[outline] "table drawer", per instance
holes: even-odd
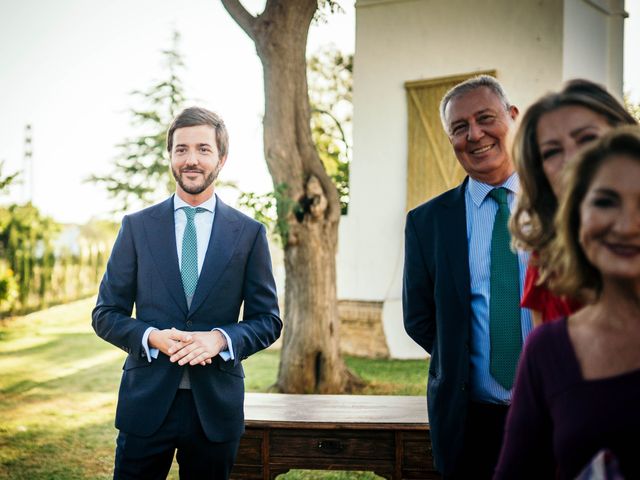
[[[402,432],[401,436],[402,448],[402,479],[413,480],[440,479],[441,477],[434,469],[430,438],[428,432]]]
[[[236,464],[233,468],[230,478],[232,480],[263,480],[264,476],[263,467],[250,467]]]
[[[402,457],[403,466],[410,468],[417,467],[422,467],[425,465],[433,465],[433,460],[430,440],[427,434],[423,432],[418,433],[403,433],[402,438],[402,447],[403,459]]]
[[[270,449],[272,457],[336,458],[367,459],[375,458],[381,460],[393,459],[395,454],[395,447],[394,436],[392,432],[369,431],[363,430],[356,431],[324,430],[300,430],[293,432],[285,430],[272,430],[270,438]]]
[[[442,476],[438,472],[431,470],[408,470],[402,469],[402,480],[441,480]]]
[[[241,439],[236,459],[236,464],[246,465],[261,466],[263,462],[262,454],[263,438],[262,433],[257,434],[253,434],[247,430]]]

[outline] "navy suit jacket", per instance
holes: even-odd
[[[431,354],[427,392],[427,400],[434,460],[436,468],[445,475],[449,475],[457,469],[463,445],[465,424],[469,400],[470,342],[471,313],[470,300],[470,278],[466,222],[465,192],[467,179],[461,185],[408,212],[405,230],[405,254],[403,284],[403,308],[405,329],[414,341]]]
[[[223,442],[239,438],[244,430],[243,402],[244,398],[244,376],[241,360],[273,343],[280,335],[282,324],[279,315],[276,291],[264,226],[225,204],[218,197],[209,244],[190,310],[187,306],[180,274],[176,246],[173,196],[165,201],[124,218],[101,283],[97,303],[92,315],[94,330],[102,338],[129,353],[124,364],[116,415],[116,426],[119,430],[141,436],[148,436],[157,431],[168,413],[185,368],[189,368],[192,392],[204,432],[210,441]],[[165,329],[173,327],[185,331],[209,331],[217,326],[225,330],[232,342],[235,360],[226,362],[216,355],[210,365],[189,367],[171,363],[166,355],[160,352],[157,359],[148,362],[141,343],[144,332],[150,327]],[[241,305],[243,309],[243,320],[238,322]]]

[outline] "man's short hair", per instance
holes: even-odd
[[[448,132],[448,128],[445,117],[445,110],[452,99],[482,87],[487,87],[497,96],[504,106],[506,111],[510,109],[511,105],[503,88],[499,82],[492,76],[483,74],[468,79],[452,87],[442,98],[439,109],[441,121],[445,131]]]
[[[167,134],[167,151],[171,154],[173,143],[173,133],[180,128],[205,125],[212,127],[215,131],[217,149],[220,158],[226,157],[228,150],[228,133],[224,122],[220,116],[213,112],[200,107],[190,107],[185,109],[176,116],[169,128]]]

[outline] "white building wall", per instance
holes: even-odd
[[[626,15],[624,8],[624,0],[564,0],[563,33],[563,79],[569,79],[579,77],[587,78],[605,85],[613,93],[622,99],[623,79],[623,61],[624,19]]]
[[[543,92],[557,87],[563,78],[562,33],[563,0],[358,0],[356,4],[356,48],[354,70],[354,156],[350,171],[351,201],[348,215],[341,220],[338,259],[338,295],[340,299],[383,301],[383,325],[392,358],[422,357],[425,353],[412,342],[404,332],[400,299],[403,262],[403,234],[406,209],[407,121],[407,102],[403,82],[494,69],[515,104],[523,108]]]

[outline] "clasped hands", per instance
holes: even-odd
[[[227,348],[227,343],[223,334],[219,330],[208,331],[186,332],[172,328],[163,330],[153,330],[148,337],[148,342],[151,347],[159,349],[163,353],[170,357],[171,362],[177,362],[182,366],[188,364],[194,366],[199,364],[203,366],[212,363],[211,359]]]

